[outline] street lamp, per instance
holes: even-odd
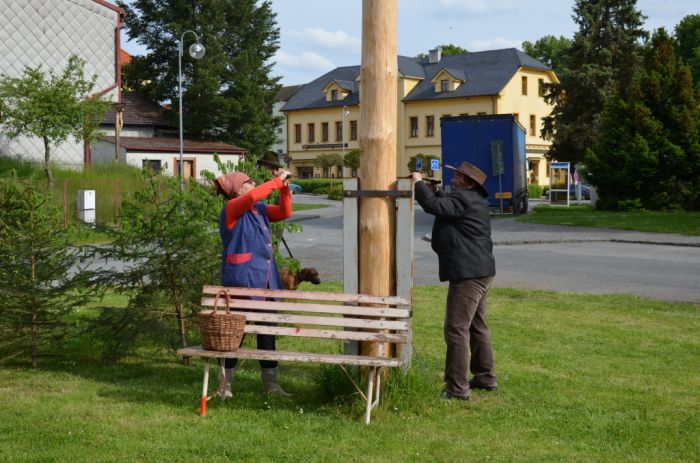
[[[345,154],[345,136],[346,130],[345,117],[349,115],[350,114],[349,110],[347,106],[343,106],[342,113],[342,121],[341,125],[342,129],[342,135],[341,139],[342,151],[343,160],[344,162]],[[343,168],[341,166],[341,177],[343,176],[342,174],[342,170]]]
[[[180,143],[178,176],[181,190],[184,188],[183,181],[184,172],[183,157],[184,146],[183,137],[183,127],[182,104],[182,61],[184,36],[188,33],[192,33],[195,37],[195,42],[189,48],[189,53],[192,58],[199,60],[205,55],[205,47],[199,42],[199,38],[196,33],[190,30],[187,30],[182,33],[178,46],[178,66],[179,120],[179,139]]]

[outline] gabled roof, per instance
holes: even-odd
[[[405,77],[411,77],[422,79],[404,99],[406,101],[497,95],[521,67],[546,71],[552,71],[549,67],[519,50],[513,48],[507,49],[478,52],[443,57],[438,63],[431,64],[421,59],[402,56],[397,56],[399,73]],[[316,108],[350,106],[359,104],[359,88],[342,100],[334,101],[326,101],[323,90],[331,81],[355,81],[360,72],[360,66],[347,66],[334,69],[306,85],[292,97],[282,109],[282,111]],[[445,70],[456,78],[466,82],[453,91],[436,93],[431,81],[441,70]]]
[[[275,97],[275,102],[285,102],[289,100],[293,96],[304,86],[302,85],[294,85],[292,86],[285,86],[281,88],[278,92]]]
[[[178,138],[146,137],[119,137],[120,145],[128,151],[149,152],[166,152],[179,153],[180,142]],[[236,154],[244,156],[247,151],[243,148],[221,142],[197,141],[184,139],[183,142],[183,151],[189,153],[211,154],[215,153],[224,154]],[[105,136],[100,138],[111,143],[115,143],[115,137],[111,136]]]
[[[452,78],[463,82],[467,80],[465,74],[462,70],[451,68],[443,68],[437,72],[430,82],[434,82],[437,77],[441,74],[441,72],[449,74]]]
[[[174,127],[165,116],[163,107],[157,103],[135,93],[126,92],[122,92],[122,103],[124,106],[123,121],[125,125],[134,125],[160,127]],[[115,124],[115,110],[110,110],[105,114],[103,123],[111,124]]]

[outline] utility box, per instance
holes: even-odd
[[[513,115],[489,115],[442,117],[441,123],[442,163],[443,184],[447,189],[453,177],[453,171],[444,167],[446,165],[458,166],[461,162],[466,161],[476,166],[488,175],[484,186],[488,192],[489,209],[493,212],[520,214],[527,212],[528,206],[527,179],[527,163],[525,149],[525,130]]]
[[[95,223],[96,197],[95,190],[78,190],[77,195],[77,207],[79,220],[93,224]]]

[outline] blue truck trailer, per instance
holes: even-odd
[[[443,185],[448,189],[452,179],[453,171],[444,167],[446,165],[458,166],[461,162],[466,161],[478,167],[487,174],[485,186],[489,194],[488,199],[490,210],[494,213],[508,213],[519,214],[527,212],[528,205],[527,182],[527,163],[525,151],[525,130],[513,115],[478,115],[470,116],[442,117],[441,122],[442,166]]]

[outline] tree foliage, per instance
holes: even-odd
[[[160,344],[185,347],[188,343],[186,321],[199,311],[202,285],[217,283],[220,263],[220,247],[216,224],[222,203],[210,190],[191,180],[183,191],[178,186],[178,178],[144,174],[148,185],[140,191],[123,196],[120,227],[112,232],[112,244],[94,249],[97,256],[119,262],[121,266],[97,272],[94,280],[97,285],[128,295],[129,300],[127,308],[103,307],[93,333],[105,345],[104,356],[115,360],[130,351],[139,340],[147,336],[162,340]]]
[[[343,166],[351,169],[357,171],[360,167],[360,149],[353,149],[345,154],[343,158]]]
[[[700,88],[700,14],[685,16],[675,28],[675,37],[677,45],[676,51],[679,57],[683,59],[690,67],[695,85]]]
[[[47,197],[28,187],[23,187],[11,181],[1,181],[0,187],[0,278],[0,361],[26,354],[33,367],[37,367],[39,357],[57,348],[69,328],[64,318],[84,301],[79,291],[83,287],[83,277],[77,270],[79,259],[75,250],[68,247],[68,232],[63,225],[62,212],[50,204]]]
[[[117,3],[127,11],[126,28],[129,38],[147,47],[149,52],[146,56],[135,56],[131,64],[125,68],[124,78],[126,85],[154,100],[173,102],[171,116],[175,121],[178,105],[178,43],[184,31],[191,30],[197,33],[206,49],[205,57],[195,62],[186,51],[194,38],[190,33],[185,36],[183,61],[183,125],[190,138],[222,140],[245,148],[255,155],[262,155],[276,140],[275,130],[281,120],[272,116],[269,110],[280,87],[277,77],[272,77],[272,58],[279,47],[279,31],[270,1],[242,0],[209,0],[205,2],[185,2],[181,0],[134,0],[130,5],[123,1]]]
[[[560,81],[568,79],[569,70],[566,61],[566,54],[569,50],[571,46],[571,40],[563,36],[558,38],[552,35],[547,35],[537,40],[535,43],[527,41],[522,42],[523,50],[529,55],[545,64],[553,69]]]
[[[109,102],[92,94],[97,76],[87,79],[84,73],[85,61],[74,55],[70,57],[64,70],[59,75],[51,71],[45,73],[40,66],[35,68],[26,67],[21,77],[10,77],[4,74],[0,76],[0,128],[8,137],[29,136],[40,138],[44,144],[44,166],[48,181],[53,181],[51,169],[51,146],[59,145],[72,136],[75,140],[89,142],[95,139],[99,132],[99,125],[110,106]]]
[[[643,66],[627,90],[609,104],[603,114],[601,126],[601,140],[589,153],[586,159],[589,180],[598,187],[599,208],[622,209],[630,207],[653,209],[682,209],[692,210],[700,208],[700,108],[691,84],[692,80],[689,68],[679,60],[674,51],[674,43],[663,28],[656,32],[643,54]]]
[[[582,160],[587,150],[599,140],[600,115],[607,102],[629,86],[639,63],[640,40],[648,35],[642,28],[644,17],[636,7],[636,0],[577,0],[574,9],[574,19],[579,28],[563,61],[569,70],[567,77],[558,85],[550,86],[545,100],[554,106],[552,113],[544,120],[542,137],[553,140],[549,156],[560,161],[569,161],[575,164]]]

